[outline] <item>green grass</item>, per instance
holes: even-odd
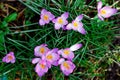
[[[100,80],[104,80],[105,76],[105,72],[108,66],[114,62],[118,62],[120,61],[116,59],[116,55],[114,55],[110,53],[107,52],[110,51],[110,46],[112,46],[115,48],[112,44],[114,37],[119,34],[115,34],[115,32],[120,30],[120,28],[115,29],[114,27],[119,25],[120,24],[115,24],[120,21],[120,19],[116,19],[112,20],[111,19],[107,19],[104,21],[100,21],[96,16],[97,12],[95,3],[98,3],[94,0],[93,0],[88,4],[86,5],[84,0],[68,0],[66,3],[65,0],[39,0],[31,1],[33,0],[28,0],[25,2],[21,1],[23,0],[18,0],[27,7],[25,10],[25,24],[20,26],[15,26],[17,27],[11,26],[10,27],[9,26],[10,32],[5,35],[4,48],[4,50],[0,51],[1,55],[0,56],[0,76],[6,78],[8,78],[8,80],[16,80],[14,79],[19,78],[22,80],[49,80],[47,79],[51,78],[54,80],[66,80],[64,79],[73,80],[86,80],[98,78]],[[36,66],[31,63],[32,58],[34,58],[34,47],[41,44],[44,43],[48,44],[49,48],[51,49],[56,47],[61,49],[62,48],[66,48],[76,43],[82,43],[83,47],[77,51],[75,52],[75,56],[74,60],[73,60],[76,66],[76,68],[73,73],[69,76],[67,77],[62,74],[59,67],[52,67],[47,74],[45,74],[41,79],[34,71],[34,66]],[[37,20],[35,20],[37,15],[38,18],[40,14],[40,9],[44,8],[48,10],[54,14],[55,16],[59,16],[64,12],[69,12],[70,14],[68,21],[71,22],[77,16],[80,14],[85,14],[89,15],[91,12],[94,17],[89,17],[85,15],[83,20],[82,21],[87,32],[87,34],[83,35],[77,32],[73,31],[69,31],[55,30],[54,27],[53,23],[49,23],[48,25],[42,26],[39,25]],[[7,64],[2,62],[2,57],[3,57],[10,51],[14,51],[16,58],[16,63],[14,64]],[[12,31],[14,29],[20,29],[22,30],[18,32]],[[120,13],[119,13],[114,16],[116,16],[120,14]],[[117,8],[117,3],[116,6]]]

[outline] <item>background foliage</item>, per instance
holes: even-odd
[[[117,26],[120,26],[119,21],[120,23],[120,12],[119,12],[112,17],[108,19],[105,19],[105,21],[100,21],[97,17],[97,9],[96,11],[97,1],[95,0],[90,0],[92,1],[84,0],[25,0],[27,1],[18,0],[21,4],[25,5],[20,12],[18,11],[14,11],[8,15],[0,19],[0,71],[0,75],[1,79],[6,80],[13,80],[17,79],[26,80],[40,80],[38,79],[47,80],[49,79],[54,80],[94,80],[92,79],[99,80],[104,80],[106,77],[106,73],[109,66],[114,63],[118,65],[119,65],[120,60],[120,56],[119,51],[120,49],[119,44],[116,43],[114,46],[113,42],[116,37],[116,36],[120,36],[119,33],[120,28]],[[83,45],[82,49],[79,50],[75,52],[74,64],[75,63],[76,64],[76,68],[74,72],[69,76],[68,77],[63,75],[61,71],[60,72],[59,67],[52,67],[46,75],[41,78],[34,72],[34,65],[31,64],[31,59],[35,57],[33,53],[35,45],[36,46],[42,44],[42,43],[46,43],[51,49],[55,47],[60,48],[66,48],[76,43],[82,43]],[[44,26],[40,26],[38,23],[39,19],[40,11],[43,7],[44,8],[51,12],[56,16],[60,16],[63,12],[69,12],[70,14],[68,21],[71,22],[77,16],[80,14],[84,14],[84,18],[82,21],[87,32],[87,34],[83,35],[77,32],[71,30],[71,31],[54,30],[53,24],[49,22],[49,24]],[[15,53],[16,59],[16,63],[14,64],[7,64],[2,62],[2,58],[10,51],[14,51]],[[102,0],[104,4],[109,5],[111,5],[110,6],[114,4],[114,7],[119,8],[119,2],[115,4],[115,0],[110,1],[108,0]],[[4,9],[4,4],[1,4],[1,9]]]

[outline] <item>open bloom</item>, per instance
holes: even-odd
[[[66,61],[62,59],[61,61],[62,61],[60,64],[60,68],[65,75],[67,76],[72,73],[75,68],[74,62],[73,64],[71,61],[67,60]]]
[[[57,54],[58,49],[56,48],[53,49],[49,51],[48,52],[45,56],[45,58],[49,63],[53,65],[57,65],[57,62],[60,57],[59,54]]]
[[[75,51],[82,47],[82,44],[76,44],[74,45],[73,45],[69,48],[62,49],[58,51],[58,54],[63,55],[61,56],[70,60],[72,60],[74,57],[74,52],[72,51]]]
[[[48,51],[49,51],[49,47],[48,49],[47,44],[41,44],[40,46],[36,46],[34,50],[34,55],[40,57],[41,55],[41,58],[44,54],[45,56]]]
[[[5,57],[3,57],[2,61],[8,63],[15,63],[15,59],[14,52],[9,52],[8,55],[7,53]]]
[[[42,9],[41,12],[41,17],[40,15],[41,19],[39,20],[39,24],[42,25],[48,24],[49,22],[55,18],[55,16],[50,12],[44,9]]]
[[[47,72],[49,68],[48,63],[44,60],[42,60],[40,59],[35,68],[35,72],[41,77],[42,76]]]
[[[63,27],[68,24],[68,21],[66,20],[68,17],[69,13],[67,12],[64,13],[59,17],[55,19],[52,20],[52,22],[56,24],[54,25],[55,29],[57,29],[57,30],[61,28],[65,28]]]
[[[86,32],[83,26],[83,23],[80,21],[83,19],[83,15],[78,15],[80,16],[77,16],[75,20],[73,20],[71,24],[70,22],[66,27],[67,30],[71,30],[72,29],[81,33],[82,34],[86,34]]]
[[[99,19],[104,20],[104,18],[108,18],[117,12],[117,9],[113,8],[112,8],[109,6],[104,6],[102,9],[102,3],[103,2],[99,1],[97,6],[98,14]]]

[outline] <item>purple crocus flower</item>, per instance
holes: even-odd
[[[74,52],[72,51],[75,51],[82,47],[82,44],[76,44],[74,45],[73,45],[69,48],[62,49],[58,51],[58,54],[63,55],[61,56],[70,60],[72,60],[74,57]]]
[[[74,57],[74,52],[72,51],[75,51],[82,47],[82,44],[76,44],[74,45],[73,45],[69,48],[62,49],[58,51],[58,54],[63,55],[61,56],[70,60],[72,60]]]
[[[57,65],[57,62],[60,57],[58,53],[57,55],[58,48],[55,48],[47,52],[46,56],[45,54],[45,59],[50,63],[53,65]],[[44,57],[44,56],[43,55],[43,57]]]
[[[35,72],[41,77],[48,71],[49,67],[47,62],[45,61],[47,60],[42,60],[40,59],[35,68]]]
[[[41,12],[41,17],[40,15],[41,19],[39,20],[39,24],[42,25],[48,24],[49,22],[55,18],[55,16],[50,12],[44,9],[42,9]]]
[[[67,76],[73,72],[73,70],[75,69],[75,66],[74,63],[72,63],[71,61],[67,60],[66,61],[64,59],[60,59],[59,63],[60,62],[60,68],[64,74]],[[60,61],[61,61],[61,62]]]
[[[47,55],[45,54],[49,51],[49,47],[48,49],[47,44],[41,44],[40,46],[36,46],[34,50],[34,55],[38,57],[42,56],[41,57],[44,55]]]
[[[53,24],[54,23],[56,24],[54,25],[56,30],[60,29],[60,28],[64,29],[64,26],[68,24],[68,21],[66,20],[68,17],[69,13],[67,12],[64,13],[59,17],[55,19],[52,20]]]
[[[102,3],[103,2],[99,1],[97,7],[98,12],[98,16],[100,20],[104,20],[104,18],[108,18],[117,12],[117,9],[113,8],[112,8],[109,6],[104,6],[102,9]]]
[[[77,16],[75,20],[73,20],[71,24],[70,22],[66,27],[67,30],[71,30],[72,29],[81,33],[82,34],[86,34],[86,32],[83,26],[83,23],[80,21],[83,19],[83,15],[78,15],[80,16]]]
[[[8,55],[7,53],[5,57],[3,57],[2,61],[8,63],[15,63],[15,59],[14,52],[9,52]]]

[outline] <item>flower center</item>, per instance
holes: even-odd
[[[63,24],[63,19],[61,18],[59,18],[58,21],[59,24]]]
[[[64,50],[64,52],[63,50],[64,54],[69,55],[70,53],[70,51],[68,50]]]
[[[70,69],[70,67],[68,63],[66,62],[64,62],[63,65],[66,69]]]
[[[44,64],[40,64],[40,66],[43,70],[45,67],[45,65]]]
[[[44,54],[45,50],[44,48],[40,48],[40,53]]]
[[[44,15],[44,20],[47,21],[49,17],[47,16],[49,15]]]
[[[73,23],[73,24],[76,29],[78,27],[78,23],[76,22]]]
[[[13,57],[9,55],[8,58],[10,60],[14,59],[13,58]]]
[[[104,15],[105,13],[106,15],[106,10],[101,10],[101,12],[100,13]]]
[[[48,60],[52,59],[53,57],[50,53],[47,57]]]

